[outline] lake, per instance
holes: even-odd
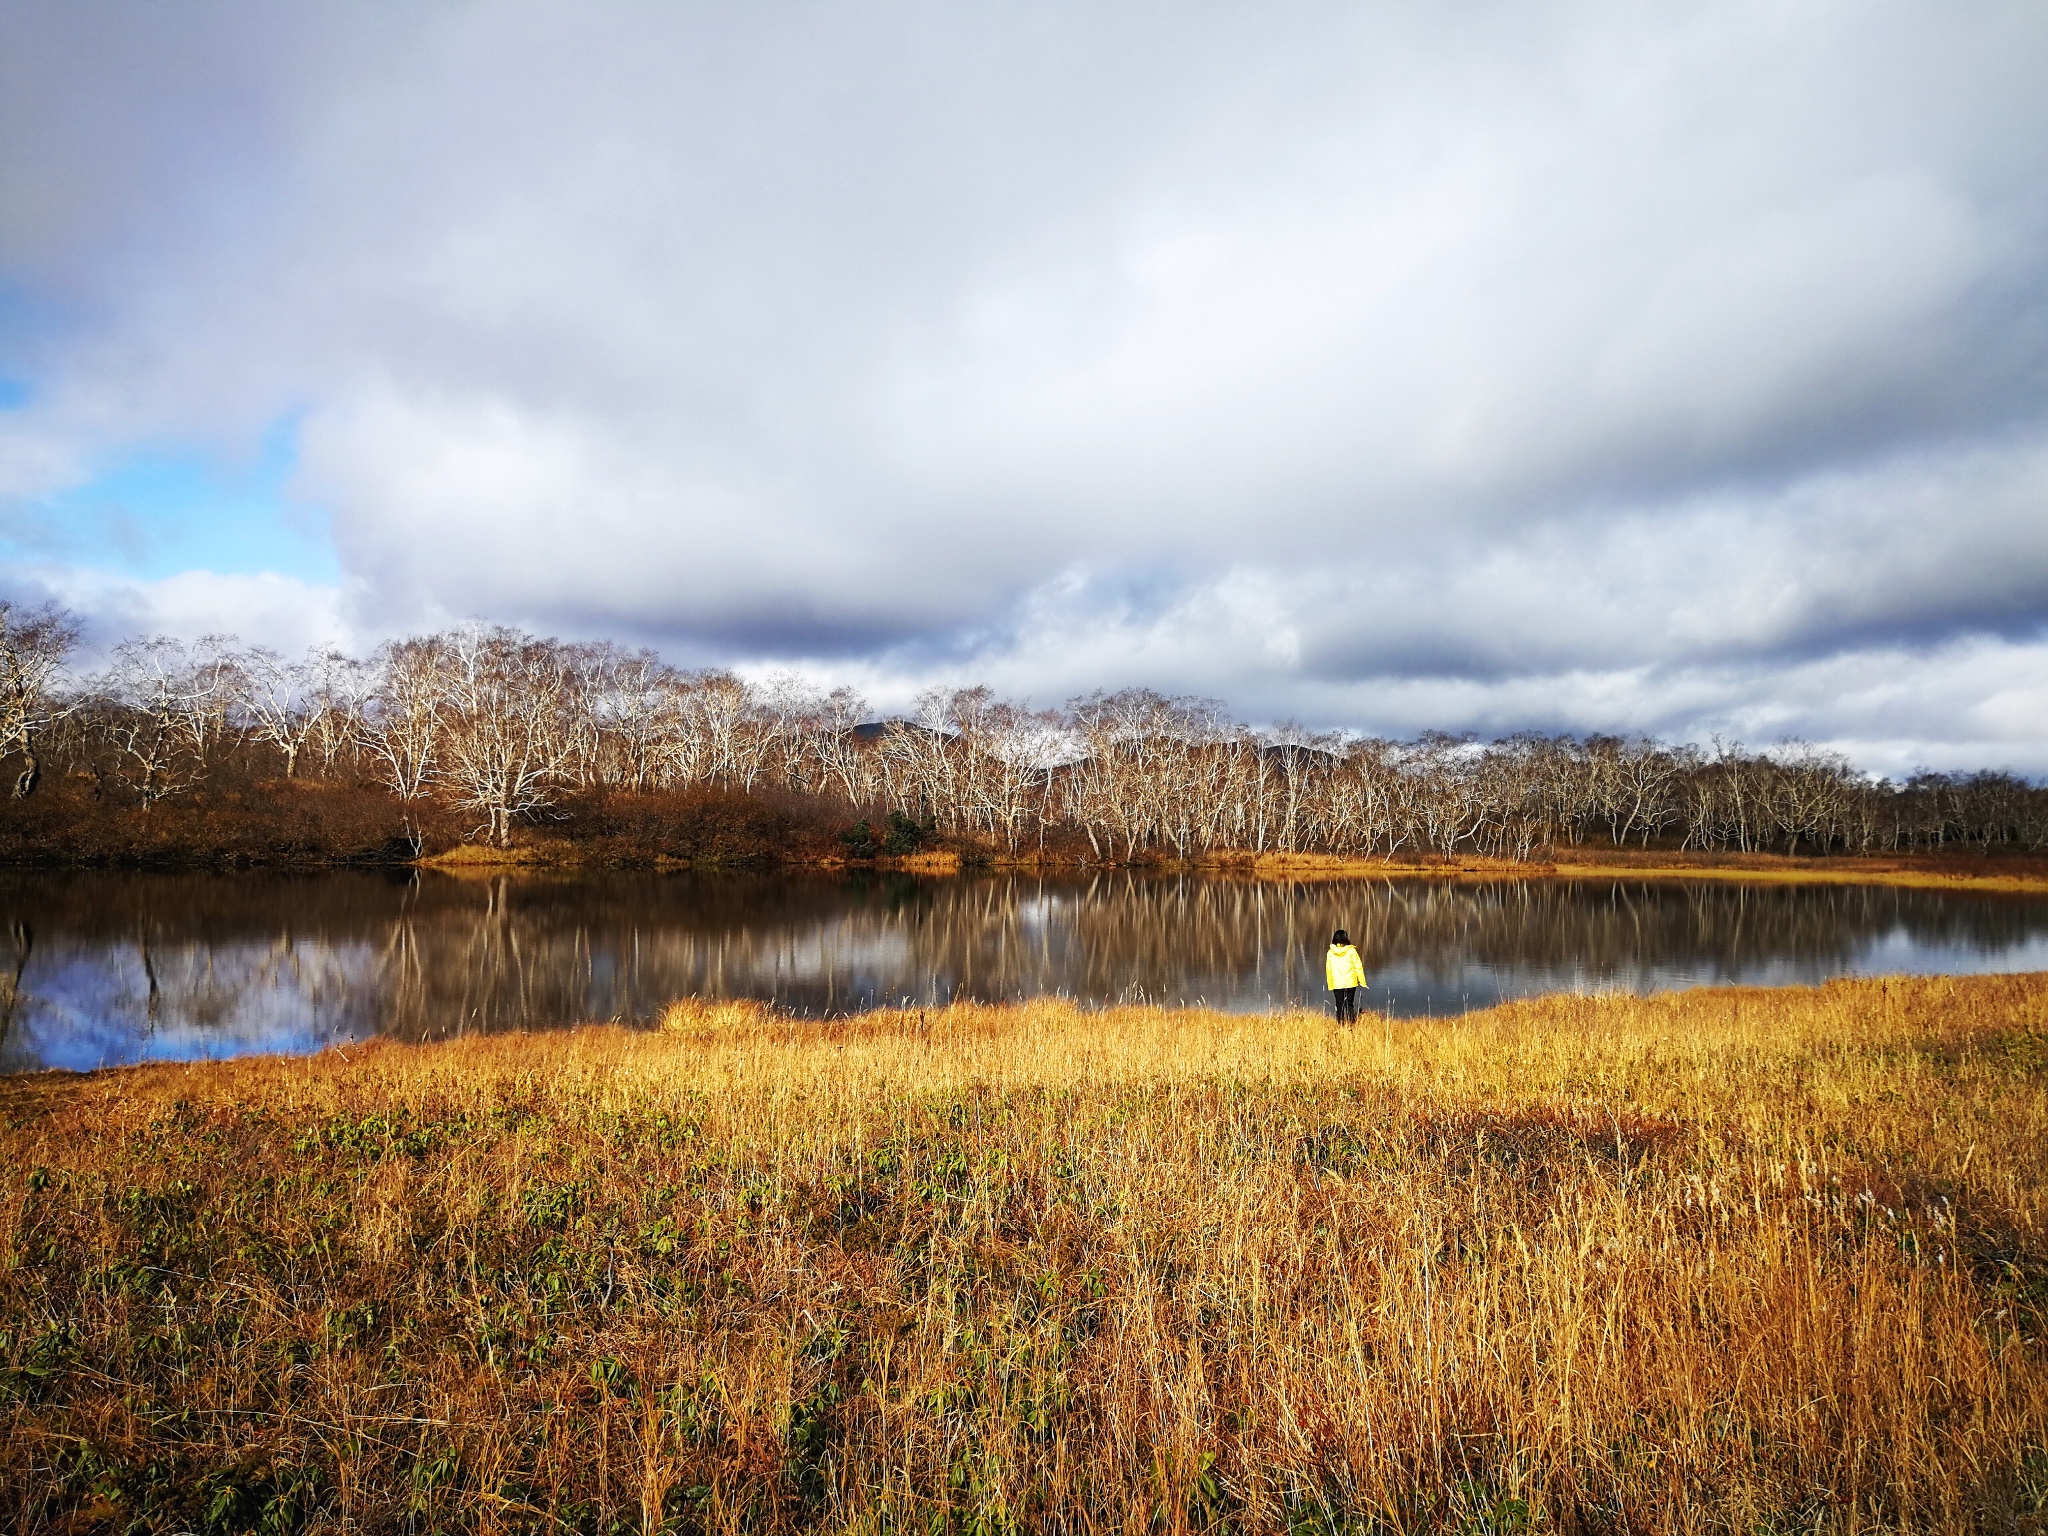
[[[1188,877],[615,874],[481,878],[409,872],[296,875],[0,873],[0,1072],[311,1050],[378,1036],[415,1040],[598,1020],[652,1021],[678,995],[759,997],[812,1017],[890,1005],[1065,995],[1088,1002],[1202,1003],[1238,1011],[1325,1002],[1320,960],[1332,928],[1348,927],[1372,971],[1366,1007],[1399,1015],[1444,1015],[1547,991],[1646,991],[1706,984],[1803,984],[1841,975],[2048,970],[2048,900],[1895,888],[1598,880],[1451,885],[1410,879],[1288,885]]]

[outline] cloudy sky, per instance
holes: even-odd
[[[97,634],[229,631],[282,646],[377,639],[470,616],[655,645],[678,663],[797,669],[895,703],[932,681],[979,680],[1041,704],[1132,683],[1222,697],[1244,717],[1385,731],[1571,729],[1834,743],[1871,769],[1990,765],[2048,774],[2048,16],[2039,3],[1399,4],[113,4],[0,0],[0,595],[68,603]]]

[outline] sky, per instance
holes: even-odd
[[[1565,730],[1829,745],[1872,771],[1990,767],[2048,776],[2048,6],[2012,3],[1422,4],[469,4],[0,3],[0,597],[70,606],[98,644],[150,632],[352,647],[471,618],[653,646],[678,664],[796,672],[899,708],[924,686],[980,682],[1041,705],[1124,685],[1222,698],[1241,719],[1385,733]]]

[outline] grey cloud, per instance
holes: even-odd
[[[1240,710],[1367,723],[1367,687],[1438,705],[1434,723],[1736,719],[1741,690],[1815,734],[1836,715],[1801,681],[1839,657],[1940,654],[1976,635],[2025,650],[2048,615],[2048,94],[2048,18],[2030,7],[1445,8],[1042,6],[755,9],[504,6],[135,9],[73,4],[0,9],[0,281],[75,316],[64,328],[0,337],[37,375],[32,407],[0,416],[0,495],[17,501],[135,440],[247,440],[287,410],[302,411],[300,494],[327,504],[363,634],[472,614],[657,640],[683,660],[819,664],[886,692],[976,669],[1042,699],[1139,680],[1228,696]],[[1924,731],[1959,741],[1979,726],[1921,698]],[[1711,707],[1654,702],[1711,674]]]

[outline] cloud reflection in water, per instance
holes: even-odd
[[[299,877],[85,873],[0,877],[0,1072],[313,1050],[379,1035],[412,1040],[610,1019],[648,1021],[678,995],[759,996],[811,1017],[892,1004],[1064,994],[1088,1001],[1198,1002],[1250,1011],[1321,1000],[1320,954],[1332,928],[1349,928],[1374,975],[1368,1005],[1400,1015],[1445,1014],[1545,991],[1644,991],[1703,984],[1805,984],[1844,974],[2048,970],[2048,901],[1876,887],[1529,881],[1470,886],[1377,881],[1298,885],[1127,876],[926,880],[910,877],[616,875],[483,880],[356,873]]]

